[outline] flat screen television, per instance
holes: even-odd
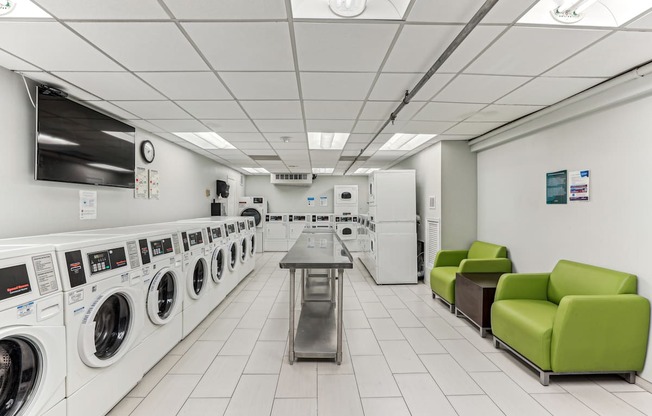
[[[135,129],[130,126],[66,98],[43,93],[40,88],[37,95],[37,120],[35,178],[39,180],[130,188],[134,188],[135,154]]]

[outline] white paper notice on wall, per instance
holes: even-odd
[[[328,197],[326,196],[320,196],[320,206],[323,207],[327,207],[328,205]]]
[[[135,181],[135,199],[148,199],[148,188],[149,184],[148,175],[148,170],[144,168],[140,167],[136,168]]]
[[[590,183],[590,170],[581,170],[579,171],[573,171],[569,172],[568,177],[568,184],[569,188],[568,193],[570,201],[589,201]]]
[[[79,191],[79,208],[80,220],[89,220],[97,218],[97,191]]]
[[[307,204],[310,208],[311,207],[315,206],[315,197],[307,197]]]
[[[149,173],[149,198],[152,199],[159,199],[160,192],[159,185],[159,172],[156,170],[150,170]]]

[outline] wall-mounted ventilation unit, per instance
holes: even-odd
[[[285,185],[304,186],[308,186],[312,184],[312,173],[281,173],[279,174],[271,174],[271,183],[277,185]]]
[[[426,226],[425,257],[425,276],[429,276],[434,264],[437,253],[441,250],[440,242],[441,236],[440,223],[439,219],[426,219]]]

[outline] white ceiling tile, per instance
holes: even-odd
[[[209,132],[212,130],[196,120],[160,120],[150,119],[149,121],[154,124],[160,127],[169,132]]]
[[[512,27],[464,71],[468,73],[516,75],[538,75],[602,37],[610,32],[604,30],[600,30],[535,27]]]
[[[254,119],[301,119],[302,117],[301,106],[299,101],[240,101],[241,106],[242,105],[249,116]]]
[[[263,134],[265,137],[275,149],[303,149],[308,147],[308,143],[307,136],[305,132],[280,132],[276,133],[272,132],[267,132]],[[283,138],[288,138],[289,140],[286,144]]]
[[[39,69],[23,60],[12,55],[4,51],[0,50],[0,66],[7,69],[14,71],[38,71]]]
[[[230,132],[235,133],[246,133],[250,132],[254,133],[258,131],[254,125],[250,120],[216,120],[202,119],[201,121],[208,126],[214,131],[218,133],[226,133]]]
[[[169,16],[156,0],[143,0],[123,2],[92,1],[86,0],[68,0],[64,1],[56,0],[38,0],[38,4],[50,14],[62,20],[70,19],[107,20],[136,20],[159,19],[168,19]]]
[[[550,105],[555,103],[593,86],[605,80],[598,78],[565,78],[539,77],[526,84],[497,102],[499,104],[545,105]]]
[[[457,123],[453,122],[446,122],[424,121],[411,121],[401,125],[389,126],[383,131],[389,133],[401,133],[424,134],[441,134]]]
[[[257,70],[276,71],[295,71],[288,22],[232,22],[210,23],[200,22],[202,23],[184,23],[183,26],[204,55],[215,69],[219,71],[246,71]]]
[[[0,26],[0,39],[2,39],[2,49],[32,64],[49,71],[118,71],[122,68],[61,24],[56,22],[31,22],[1,21]]]
[[[143,119],[191,119],[192,117],[172,102],[170,101],[113,101],[112,103],[125,110]]]
[[[343,150],[341,155],[342,157],[346,156],[349,157],[354,156],[352,157],[358,156],[359,152],[359,150],[345,150],[347,149]],[[362,147],[358,148],[361,149]],[[358,144],[357,144],[355,145],[360,145]],[[347,163],[349,163],[348,161]]]
[[[406,90],[412,90],[423,76],[423,74],[408,74],[382,73],[377,80],[369,97],[370,100],[388,100],[393,101],[400,100],[404,97]],[[420,101],[428,100],[445,86],[454,76],[454,74],[434,74],[416,95],[413,100]]]
[[[294,72],[223,72],[219,74],[238,100],[254,100],[258,99],[267,100],[299,99],[296,76]]]
[[[306,119],[328,119],[332,120],[341,119],[343,120],[356,119],[361,107],[362,107],[363,101],[303,101]]]
[[[271,147],[267,149],[243,149],[244,153],[250,156],[254,155],[259,156],[259,155],[270,156],[276,155],[276,151],[274,150]]]
[[[273,132],[289,132],[287,131],[301,132],[305,131],[303,120],[254,120],[254,121],[262,133]]]
[[[461,121],[471,116],[486,106],[487,105],[481,104],[451,103],[432,102],[425,105],[421,111],[413,118],[414,120],[433,121]]]
[[[444,63],[438,71],[443,72],[459,72],[474,59],[508,27],[504,26],[479,26],[474,29],[464,41]]]
[[[376,74],[370,73],[301,73],[301,78],[303,98],[309,100],[361,100],[365,98]]]
[[[192,19],[249,20],[272,19],[286,19],[287,17],[284,0],[249,0],[245,1],[239,0],[195,0],[189,2],[174,0],[164,0],[166,4],[177,18],[182,19]]]
[[[113,22],[109,23],[85,22],[83,23],[70,23],[71,27],[129,69],[133,71],[168,71],[191,70],[208,70],[207,66],[175,24],[171,22]]]
[[[97,100],[97,97],[65,81],[58,77],[48,73],[42,72],[23,72],[24,76],[29,79],[36,81],[40,84],[44,84],[61,90],[73,97],[79,100]]]
[[[295,23],[295,33],[299,70],[304,71],[366,71],[373,72],[378,70],[398,29],[398,24],[357,24],[348,22],[327,24],[319,23]]]
[[[233,144],[244,141],[245,142],[254,142],[267,143],[263,135],[257,132],[240,133],[238,132],[224,132],[219,135],[228,141]]]
[[[414,72],[425,73],[440,56],[463,27],[459,25],[405,25],[383,69],[385,72]]]
[[[215,154],[224,159],[229,161],[237,159],[251,159],[241,151],[236,149],[218,149],[216,150],[212,150],[211,153]]]
[[[150,72],[148,73],[138,73],[137,75],[172,100],[202,100],[200,99],[212,100],[231,99],[232,97],[214,73],[210,72]]]
[[[293,142],[285,143],[278,141],[280,142],[273,142],[271,143],[272,147],[278,151],[285,150],[290,150],[307,149],[308,147],[307,143],[299,142]]]
[[[128,124],[133,126],[147,131],[153,133],[160,133],[165,131],[164,129],[149,122],[150,121],[142,120],[128,120],[127,123]]]
[[[374,101],[367,101],[360,117],[361,120],[387,120],[400,104],[400,102]],[[427,103],[423,102],[412,101],[408,105],[404,106],[397,116],[397,120],[409,120]]]
[[[416,0],[407,21],[430,22],[447,22],[466,23],[477,12],[484,2],[484,0],[457,0],[453,2],[445,0]],[[512,23],[529,9],[532,4],[536,3],[536,0],[499,0],[482,22],[483,23]]]
[[[263,142],[257,141],[250,142],[244,141],[240,141],[238,142],[234,142],[233,145],[239,149],[242,150],[250,149],[263,150],[270,150],[271,148],[268,144]],[[251,153],[254,154],[259,154],[257,153]]]
[[[629,25],[627,26],[628,28],[637,29],[652,29],[652,11],[651,11]]]
[[[351,143],[361,143],[365,144],[367,143],[373,138],[374,134],[359,134],[353,133],[355,134],[350,134],[349,138],[347,141],[347,145]],[[345,148],[347,148],[346,145]]]
[[[499,122],[495,123],[489,122],[464,122],[458,124],[445,132],[448,134],[458,134],[479,135],[487,132],[503,125],[505,123]]]
[[[94,108],[103,113],[108,114],[113,117],[120,119],[127,119],[125,120],[133,119],[137,119],[138,117],[131,113],[109,102],[103,101],[87,101],[82,104],[84,104]]]
[[[384,122],[382,121],[371,121],[361,120],[356,123],[352,133],[376,133],[382,126]]]
[[[547,72],[546,76],[610,77],[612,77],[649,61],[652,56],[649,51],[652,44],[652,32],[617,32],[593,45]],[[611,56],[615,59],[604,59]]]
[[[303,160],[307,161],[309,157],[309,152],[305,149],[293,149],[289,150],[286,149],[282,150],[277,150],[278,156],[285,160],[285,159],[294,161],[299,160]]]
[[[162,95],[141,80],[129,73],[125,72],[56,72],[53,74],[91,93],[104,100],[161,100],[165,99]]]
[[[335,132],[346,133],[350,132],[353,127],[355,120],[306,120],[307,127],[308,131],[319,132]]]
[[[232,100],[228,101],[176,101],[177,104],[183,108],[189,113],[195,117],[201,119],[216,119],[220,118],[225,119],[244,119],[248,118],[237,102]]]
[[[531,79],[530,77],[497,76],[483,75],[471,75],[461,74],[433,98],[434,101],[447,102],[486,103],[491,103],[511,92]]]
[[[310,159],[312,163],[312,167],[326,167],[324,168],[334,167],[338,161],[341,153],[341,151],[327,150],[310,150]]]
[[[476,121],[480,122],[493,121],[508,122],[542,109],[542,106],[516,105],[490,105],[467,119],[467,121]]]

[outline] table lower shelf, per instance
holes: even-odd
[[[337,330],[336,305],[330,302],[310,302],[306,301],[302,307],[297,329],[294,346],[295,356],[301,358],[336,358],[337,352]]]

